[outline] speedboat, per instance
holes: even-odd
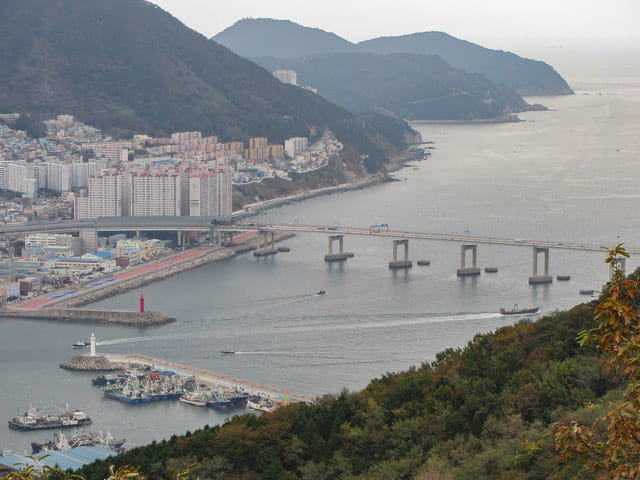
[[[78,340],[76,343],[72,344],[72,348],[81,348],[89,346],[90,344],[89,342],[82,340]]]
[[[221,350],[220,353],[223,354],[235,354],[235,351],[231,350]]]
[[[317,293],[318,295],[322,295],[326,293],[326,291],[324,290],[319,290]]]

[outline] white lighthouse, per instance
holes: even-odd
[[[95,333],[92,332],[90,338],[90,356],[96,356],[96,338]]]

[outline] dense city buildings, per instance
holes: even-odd
[[[27,199],[37,200],[40,192],[64,194],[64,199],[57,210],[61,216],[68,216],[67,205],[70,200],[74,217],[80,219],[104,216],[201,215],[224,216],[231,215],[232,185],[260,181],[270,177],[289,178],[289,173],[309,171],[326,166],[328,157],[339,152],[342,147],[329,131],[313,146],[306,137],[294,137],[286,140],[284,144],[270,143],[267,137],[251,137],[248,142],[222,142],[215,136],[204,136],[198,131],[175,132],[168,137],[153,137],[143,134],[134,135],[131,140],[114,140],[93,127],[84,124],[71,115],[60,115],[44,122],[47,133],[44,138],[32,139],[23,131],[11,129],[11,122],[18,118],[18,114],[1,114],[0,121],[8,123],[0,126],[0,189],[9,190]],[[5,217],[5,221],[21,221],[25,218],[38,216],[36,211],[23,215],[17,212]],[[295,72],[287,72],[288,78],[295,80]],[[50,218],[54,209],[45,212]]]

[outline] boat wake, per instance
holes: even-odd
[[[301,351],[290,351],[281,350],[277,351],[234,351],[235,355],[276,355],[281,356],[296,355],[300,355],[306,353]]]
[[[339,315],[328,317],[309,316],[302,318],[302,323],[298,322],[295,326],[290,324],[285,326],[275,327],[285,329],[289,331],[296,330],[340,330],[400,327],[408,327],[416,325],[459,322],[471,322],[505,318],[497,312],[473,313],[463,313],[427,313],[405,314],[373,314],[356,316],[352,315]]]
[[[129,338],[115,339],[96,342],[96,346],[114,345],[118,344],[131,343],[152,340],[157,339],[162,337],[131,337]]]

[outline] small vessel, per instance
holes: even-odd
[[[72,344],[72,348],[83,348],[88,346],[91,344],[88,342],[83,340],[79,340]]]
[[[76,427],[92,423],[92,419],[83,412],[76,410],[72,411],[67,409],[61,413],[46,413],[39,411],[32,406],[25,414],[14,418],[8,422],[10,429],[25,431],[28,430],[34,430],[47,429]]]
[[[182,402],[192,405],[201,407],[205,407],[207,405],[207,401],[211,398],[211,393],[197,390],[190,392],[185,393],[178,399]]]
[[[212,392],[212,396],[206,403],[206,407],[213,408],[219,410],[227,410],[233,406],[231,402],[231,395],[220,391]]]
[[[541,307],[534,307],[532,306],[525,308],[520,309],[516,303],[511,310],[505,310],[504,308],[500,308],[500,314],[505,315],[514,315],[533,314],[538,313]]]
[[[322,295],[326,293],[326,291],[324,290],[319,290],[317,293],[317,295]]]
[[[289,252],[291,250],[290,247],[282,246],[281,246],[277,248],[278,252]]]
[[[234,354],[235,354],[235,351],[231,350],[221,350],[220,353],[223,354],[229,355]]]
[[[248,397],[247,404],[248,408],[260,411],[269,413],[274,411],[278,406],[278,404],[272,400],[259,395],[255,396]]]
[[[49,441],[40,443],[36,442],[31,442],[32,453],[37,454],[46,451],[64,451],[83,446],[100,446],[118,452],[123,451],[122,445],[125,443],[126,439],[114,439],[108,431],[105,436],[101,432],[95,433],[91,432],[85,433],[80,433],[76,431],[73,436],[67,437],[61,432],[54,434],[54,439]]]

